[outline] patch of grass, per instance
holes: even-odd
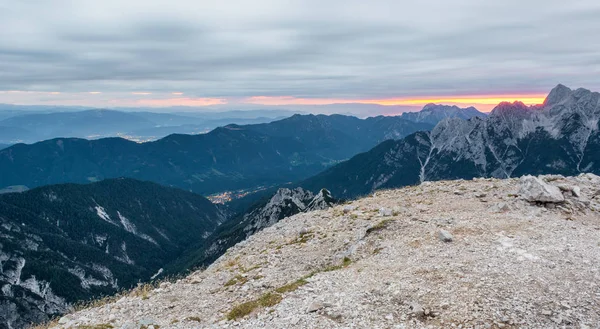
[[[256,269],[259,269],[260,267],[260,265],[257,265],[253,266],[247,269],[242,266],[240,266],[240,271],[243,273],[247,273]]]
[[[302,244],[307,242],[311,239],[314,238],[314,233],[309,231],[309,232],[302,233],[295,239],[286,244],[289,244],[287,245],[298,244]]]
[[[375,225],[367,229],[366,233],[369,234],[373,233],[386,228],[393,220],[394,219],[386,219],[381,221]]]
[[[109,324],[97,324],[95,325],[84,325],[74,327],[77,329],[110,329],[115,328],[111,325]]]
[[[341,269],[349,266],[352,262],[352,260],[348,257],[344,257],[342,264],[338,265],[334,265],[327,267],[320,272],[329,272]]]
[[[283,299],[281,295],[277,293],[266,293],[260,297],[258,301],[259,301],[260,306],[265,307],[269,307],[277,305]]]
[[[270,307],[278,304],[282,300],[282,296],[277,293],[266,293],[257,299],[246,302],[236,306],[227,314],[227,320],[235,320],[241,318],[250,314],[256,309],[260,307]]]
[[[143,300],[149,299],[149,295],[151,291],[155,288],[155,284],[145,283],[147,284],[142,284],[135,288],[130,291],[128,295],[131,297],[139,297]]]
[[[322,272],[328,272],[338,270],[347,267],[352,264],[352,260],[348,257],[344,257],[341,264],[327,267],[321,270],[314,271],[298,280],[275,289],[275,291],[266,293],[258,298],[235,306],[226,316],[227,320],[236,320],[244,317],[250,314],[260,307],[271,307],[276,305],[281,302],[283,298],[282,294],[294,291],[300,287],[309,283],[306,280],[315,275]]]
[[[225,265],[227,267],[231,268],[235,266],[236,264],[237,266],[237,259],[232,259],[228,261]]]
[[[53,328],[57,326],[58,326],[58,319],[54,319],[54,320],[47,322],[42,323],[29,327],[29,329],[44,329]]]
[[[231,279],[224,284],[225,288],[226,287],[232,286],[239,283],[241,285],[242,285],[247,282],[248,282],[248,280],[247,278],[242,276],[243,275],[237,275]]]
[[[275,290],[278,293],[284,294],[285,293],[292,292],[296,290],[300,287],[305,285],[309,283],[303,278],[300,279],[287,285],[285,285],[280,287]]]
[[[193,316],[185,318],[186,321],[193,322],[198,322],[200,323],[202,321],[200,317],[196,316]]]

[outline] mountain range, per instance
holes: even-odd
[[[263,116],[250,117],[237,111],[218,113],[180,113],[129,112],[100,109],[87,109],[80,111],[76,111],[29,113],[25,111],[9,110],[0,121],[0,142],[7,144],[21,142],[30,143],[60,137],[96,138],[122,136],[134,140],[140,141],[155,140],[173,133],[185,133],[194,134],[206,132],[217,127],[233,123],[242,124],[263,123],[283,118],[282,113],[293,114],[293,112],[271,111],[257,111]]]
[[[0,194],[0,284],[2,288],[0,296],[0,328],[21,328],[28,324],[46,321],[49,317],[66,312],[72,303],[116,292],[131,287],[140,281],[147,281],[161,273],[163,268],[190,248],[209,236],[228,218],[224,208],[213,204],[199,195],[151,183],[128,179],[113,179],[86,185],[67,184],[47,186],[20,193]]]
[[[0,171],[6,174],[0,176],[0,188],[22,184],[30,188],[44,185],[69,182],[82,183],[117,177],[128,177],[156,182],[165,185],[170,185],[203,194],[297,181],[311,176],[334,164],[366,150],[389,138],[400,138],[416,131],[432,128],[429,124],[415,123],[396,117],[380,117],[364,119],[338,115],[329,116],[296,115],[289,118],[266,124],[240,126],[232,125],[215,129],[209,133],[196,135],[171,135],[154,142],[138,143],[119,138],[110,138],[94,140],[63,138],[48,140],[30,145],[18,144],[0,151]]]
[[[600,136],[598,123],[600,118],[600,94],[582,88],[574,90],[559,84],[550,93],[542,105],[528,107],[520,102],[499,104],[490,114],[488,118],[474,117],[468,120],[457,118],[447,118],[438,123],[430,132],[424,131],[414,133],[400,140],[389,140],[364,153],[357,155],[299,184],[310,190],[318,190],[325,185],[337,197],[350,198],[370,193],[375,190],[417,184],[428,180],[467,179],[478,177],[491,177],[504,178],[520,176],[526,174],[553,174],[574,175],[584,172],[600,173]]]
[[[401,118],[415,122],[426,123],[434,125],[447,118],[457,118],[465,120],[475,117],[479,117],[483,118],[487,117],[487,114],[479,111],[473,107],[461,108],[455,105],[451,106],[447,105],[435,104],[431,103],[424,106],[422,110],[418,112],[408,112],[402,113]]]

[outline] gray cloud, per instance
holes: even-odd
[[[553,0],[510,0],[493,3],[478,0],[376,1],[255,0],[251,1],[87,1],[66,1],[0,0],[0,21],[4,23],[0,36],[0,90],[83,92],[93,91],[114,92],[148,91],[169,93],[177,90],[189,96],[208,97],[291,96],[313,98],[381,98],[411,96],[522,92],[545,92],[558,82],[600,90],[600,43],[596,42],[600,31],[600,3],[596,0],[557,1]]]

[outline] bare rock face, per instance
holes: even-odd
[[[520,188],[519,192],[522,198],[527,201],[532,202],[559,203],[564,202],[565,199],[561,191],[557,186],[551,185],[536,177],[529,175],[521,177],[520,182]]]

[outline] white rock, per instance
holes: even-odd
[[[343,213],[346,213],[344,214],[351,212],[356,209],[356,207],[348,205],[347,205],[343,207]]]
[[[317,302],[312,302],[309,306],[307,310],[308,313],[312,313],[322,309],[325,307],[323,303]]]
[[[499,213],[506,212],[510,210],[510,208],[508,204],[504,202],[501,202],[497,203],[490,208],[492,212]]]
[[[528,175],[521,177],[520,182],[520,188],[519,193],[522,198],[527,201],[532,202],[550,202],[555,203],[564,202],[564,197],[559,188],[553,185],[547,183],[536,177]]]
[[[391,209],[382,207],[382,208],[379,209],[379,215],[385,217],[393,216],[392,215],[393,213]]]
[[[441,229],[438,233],[438,237],[441,241],[446,242],[451,242],[453,241],[453,237],[451,233],[445,230]]]

